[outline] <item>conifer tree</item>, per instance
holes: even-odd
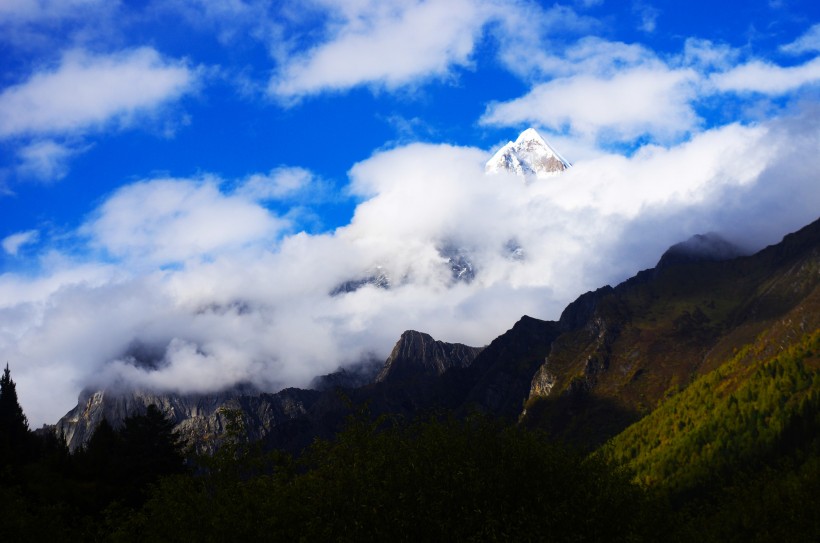
[[[27,419],[18,401],[15,382],[11,379],[8,363],[0,380],[0,463],[5,464],[23,459],[28,451],[29,439],[29,431]]]

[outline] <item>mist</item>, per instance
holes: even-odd
[[[215,176],[145,179],[120,188],[106,199],[72,235],[76,245],[70,252],[56,241],[41,251],[37,273],[6,273],[0,277],[0,350],[10,365],[22,405],[32,427],[54,422],[73,406],[82,389],[121,386],[185,393],[214,391],[243,382],[271,392],[286,386],[306,386],[313,377],[372,356],[384,359],[404,329],[417,329],[445,341],[484,346],[524,315],[555,320],[567,304],[586,291],[619,282],[656,263],[665,249],[698,233],[715,232],[752,253],[816,219],[820,205],[817,173],[820,169],[820,110],[807,106],[791,116],[752,125],[731,124],[699,133],[678,145],[645,145],[628,156],[601,152],[552,178],[527,180],[510,175],[485,175],[483,166],[493,150],[419,143],[379,151],[350,168],[348,192],[359,201],[350,223],[331,232],[308,234],[291,217],[275,215],[265,204],[279,185],[271,176],[249,174],[247,186]],[[458,279],[448,259],[455,253],[470,265],[471,273]],[[338,289],[347,281],[359,288]]]

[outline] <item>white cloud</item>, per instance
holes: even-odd
[[[635,1],[633,4],[633,12],[639,17],[640,21],[638,28],[644,32],[651,33],[655,31],[657,24],[657,20],[661,12],[656,8],[641,1]]]
[[[518,178],[483,174],[486,151],[455,146],[414,144],[376,154],[351,168],[351,189],[362,198],[349,225],[332,233],[280,235],[278,220],[241,193],[224,193],[215,180],[152,180],[125,187],[106,200],[82,232],[120,260],[79,264],[53,257],[40,278],[0,275],[0,348],[10,360],[23,405],[34,425],[55,420],[70,408],[81,387],[123,381],[167,390],[204,391],[247,380],[266,388],[306,384],[313,376],[372,353],[383,358],[404,329],[422,329],[441,339],[479,345],[487,343],[524,314],[556,319],[564,306],[584,291],[619,281],[655,263],[665,248],[694,234],[715,230],[756,249],[815,219],[820,203],[815,174],[820,168],[820,111],[808,108],[788,118],[751,127],[734,124],[695,135],[686,143],[669,147],[645,146],[630,157],[601,154],[550,180],[527,183]],[[454,284],[447,259],[438,251],[446,246],[461,248],[476,266],[475,280]],[[389,291],[368,285],[348,294],[328,295],[341,282],[366,278],[377,269],[391,279]],[[137,367],[134,345],[149,346],[160,366],[151,372]],[[523,249],[524,260],[509,257],[511,239]]]
[[[254,174],[247,178],[236,190],[237,194],[257,201],[274,200],[286,201],[303,200],[316,203],[329,197],[330,189],[327,183],[308,170],[300,167],[289,167],[284,166],[274,169],[266,174]]]
[[[394,1],[328,2],[327,8],[335,7],[340,22],[332,26],[330,40],[292,58],[271,81],[270,90],[275,95],[286,98],[325,91],[343,90],[364,84],[370,84],[393,89],[432,76],[445,76],[453,66],[469,65],[471,54],[482,27],[491,16],[484,3],[465,0],[445,0],[412,1],[392,0]]]
[[[739,51],[727,44],[715,43],[709,40],[694,38],[689,38],[685,41],[683,54],[679,62],[685,66],[691,66],[705,72],[717,69],[725,70],[734,65],[739,55]]]
[[[725,72],[713,74],[709,79],[718,90],[725,92],[752,93],[757,93],[769,95],[778,95],[788,93],[806,85],[815,84],[820,81],[820,56],[801,65],[789,67],[784,67],[757,60],[735,67]]]
[[[578,64],[586,59],[578,57],[595,57],[595,61],[613,64],[621,61],[624,54],[631,56],[641,47],[608,42],[592,36],[602,25],[593,18],[580,15],[569,7],[556,4],[546,10],[537,3],[523,3],[510,6],[498,5],[498,14],[489,30],[499,44],[498,58],[510,72],[526,79],[546,75],[565,75],[579,72]],[[555,35],[564,36],[568,33],[586,37],[568,47],[562,44],[564,40],[554,40]],[[607,44],[612,46],[601,46],[606,51],[593,51],[597,44]],[[575,57],[566,62],[561,53],[565,50],[567,54]]]
[[[146,264],[171,264],[255,244],[272,242],[285,224],[258,205],[245,198],[223,194],[214,179],[193,180],[158,179],[125,186],[110,197],[98,211],[94,218],[83,227],[83,233],[91,237],[94,245],[119,258]]]
[[[625,69],[647,66],[659,66],[660,62],[656,54],[640,44],[630,44],[605,40],[594,36],[589,36],[580,39],[565,48],[543,45],[535,38],[531,41],[505,47],[501,52],[501,59],[509,70],[529,79],[542,80],[546,78],[565,77],[576,75],[589,75],[599,77],[610,77]]]
[[[0,23],[20,23],[78,17],[84,15],[86,10],[90,8],[96,8],[103,5],[117,3],[105,0],[4,0],[0,5]]]
[[[164,59],[152,48],[144,47],[109,55],[95,55],[82,50],[73,50],[64,54],[59,65],[55,69],[36,73],[23,83],[7,88],[0,95],[0,137],[39,134],[68,133],[98,128],[112,122],[126,124],[139,114],[147,113],[191,90],[197,81],[196,72],[180,62]]]
[[[696,72],[688,69],[671,69],[661,65],[625,69],[610,77],[598,77],[590,75],[580,75],[557,79],[537,85],[524,96],[507,102],[491,104],[481,119],[481,123],[500,126],[518,126],[525,123],[533,123],[558,132],[567,131],[584,135],[598,135],[619,140],[630,140],[647,134],[663,141],[684,134],[696,126],[699,118],[690,103],[695,95]]]
[[[295,2],[284,0],[273,2],[266,0],[164,0],[163,2],[153,3],[150,8],[157,18],[175,17],[180,18],[196,29],[214,32],[216,37],[223,45],[232,46],[247,38],[270,44],[275,48],[277,41],[281,40],[282,28],[286,22],[283,12],[294,8]],[[307,2],[300,2],[297,9],[305,10]]]
[[[20,163],[16,170],[24,177],[30,177],[42,180],[58,180],[64,177],[68,171],[67,161],[78,151],[63,144],[50,140],[42,140],[30,143],[21,148],[18,152]]]
[[[820,52],[820,23],[814,25],[806,32],[791,43],[781,46],[780,50],[789,54],[799,54],[811,52]]]
[[[2,240],[2,246],[6,253],[13,256],[17,255],[21,247],[25,245],[35,243],[39,238],[39,233],[36,229],[17,233],[8,236]]]

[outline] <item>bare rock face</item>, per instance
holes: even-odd
[[[541,396],[545,397],[549,395],[556,382],[556,377],[548,368],[548,356],[539,368],[532,380],[529,395],[530,397],[537,396]]]
[[[435,340],[428,334],[412,331],[405,331],[388,357],[382,370],[376,378],[376,382],[399,381],[427,375],[440,375],[450,368],[466,368],[483,349],[456,343],[447,343]]]
[[[106,391],[82,392],[77,405],[56,423],[55,431],[64,435],[70,450],[74,451],[86,444],[102,420],[106,419],[114,428],[120,428],[127,417],[145,414],[149,405],[156,405],[164,415],[175,423],[175,430],[184,441],[194,446],[200,452],[213,452],[225,435],[226,420],[223,409],[240,411],[248,439],[255,440],[263,438],[279,424],[303,415],[320,394],[315,391],[290,388],[274,394],[246,394],[236,391],[230,391],[214,394],[182,395],[134,390],[130,391]]]
[[[542,365],[553,341],[560,333],[561,329],[558,323],[537,319],[525,315],[509,330],[491,342],[470,367],[466,370],[472,377],[471,389],[465,398],[461,408],[466,411],[476,410],[511,420],[516,420],[521,413],[522,407],[530,391],[534,375]]]

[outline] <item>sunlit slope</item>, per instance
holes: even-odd
[[[820,274],[820,223],[816,222],[752,256],[723,261],[662,263],[613,288],[605,288],[580,298],[566,310],[560,322],[568,329],[553,342],[547,358],[534,377],[524,419],[527,425],[544,428],[561,437],[587,447],[602,443],[660,406],[665,399],[685,389],[699,380],[733,359],[738,367],[747,369],[774,358],[807,340],[818,329],[816,300]]]
[[[718,484],[739,470],[759,469],[788,457],[800,462],[816,453],[820,423],[820,290],[816,286],[811,295],[737,351],[715,369],[698,378],[678,393],[667,398],[650,414],[628,428],[604,446],[602,453],[634,470],[636,480],[648,485],[664,487],[674,492]]]

